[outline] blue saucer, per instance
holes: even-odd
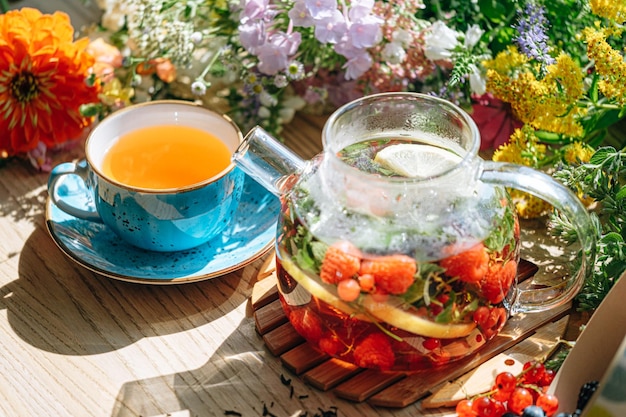
[[[64,253],[77,263],[93,271],[108,277],[125,281],[155,284],[173,284],[199,281],[223,275],[241,268],[254,261],[268,252],[273,245],[276,233],[276,223],[280,207],[278,199],[252,179],[246,175],[242,197],[234,218],[222,235],[198,247],[188,250],[176,252],[152,252],[137,248],[122,241],[105,225],[76,218],[62,211],[49,198],[46,207],[46,221],[48,230],[54,241]],[[68,175],[59,189],[59,194],[76,206],[89,206],[89,198],[85,192],[83,183],[74,176]]]

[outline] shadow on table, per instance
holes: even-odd
[[[89,355],[112,351],[129,345],[143,338],[183,332],[209,323],[227,314],[247,299],[250,284],[235,273],[194,284],[160,285],[133,284],[100,276],[74,263],[58,249],[46,231],[41,218],[37,227],[29,237],[19,255],[18,278],[0,288],[0,310],[6,309],[8,320],[16,335],[34,347],[63,355]]]
[[[112,413],[112,417],[200,416],[237,415],[248,416],[274,415],[278,416],[301,415],[308,409],[314,411],[307,414],[311,416],[319,412],[318,408],[323,403],[328,409],[343,402],[325,393],[315,393],[287,371],[283,373],[279,360],[263,350],[254,350],[263,343],[255,332],[253,320],[249,318],[242,321],[238,327],[223,343],[207,362],[197,369],[124,383],[119,392]]]

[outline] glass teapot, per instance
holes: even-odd
[[[278,284],[281,303],[292,325],[310,344],[331,356],[365,368],[406,371],[427,369],[473,354],[498,333],[512,314],[548,310],[573,299],[593,265],[595,242],[588,213],[576,196],[549,176],[524,166],[482,160],[478,155],[480,136],[474,121],[456,105],[435,97],[412,93],[385,93],[363,97],[336,110],[327,121],[322,132],[323,152],[306,163],[259,127],[253,128],[233,157],[236,164],[282,200],[276,243]],[[535,195],[552,204],[575,226],[581,248],[576,269],[549,285],[524,287],[516,282],[520,251],[520,223],[505,187],[512,187]]]

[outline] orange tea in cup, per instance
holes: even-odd
[[[231,152],[223,141],[208,132],[190,126],[174,125],[164,125],[139,128],[123,135],[107,150],[103,160],[102,169],[105,175],[114,180],[132,187],[154,189],[168,189],[184,187],[199,183],[215,176],[227,168],[230,164]]]

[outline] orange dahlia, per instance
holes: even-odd
[[[98,102],[98,88],[97,83],[90,87],[86,81],[94,61],[93,57],[85,51],[89,41],[85,38],[74,42],[74,31],[67,14],[59,12],[49,15],[32,8],[25,8],[0,15],[0,154],[11,156],[32,151],[43,146],[50,148],[69,140],[79,138],[92,119],[83,117],[80,112],[81,105]]]

